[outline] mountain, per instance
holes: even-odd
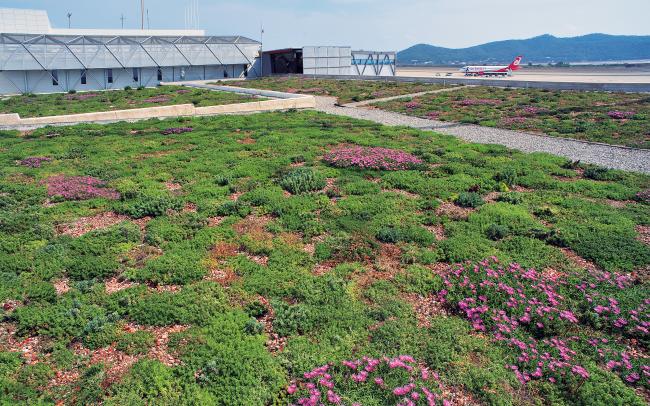
[[[423,44],[416,45],[398,53],[398,60],[400,65],[429,64],[495,63],[510,63],[518,54],[525,57],[524,63],[574,62],[595,61],[633,60],[650,59],[650,36],[618,36],[602,34],[591,34],[583,36],[567,38],[559,38],[548,34],[528,39],[499,41],[461,49],[452,49]]]

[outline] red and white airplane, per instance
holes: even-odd
[[[501,76],[503,77],[511,75],[513,71],[519,70],[521,61],[524,58],[521,56],[517,56],[511,64],[507,66],[466,66],[460,69],[460,71],[465,73],[465,76]]]

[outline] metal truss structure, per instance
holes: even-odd
[[[252,66],[260,48],[260,42],[245,37],[237,36],[179,37],[157,36],[95,36],[16,34],[0,33],[0,71],[46,71],[51,73],[56,70],[120,69],[150,67],[158,68],[176,66],[237,65]]]
[[[396,55],[392,52],[380,52],[358,51],[352,51],[352,64],[356,69],[356,73],[361,76],[384,76],[388,75],[384,71],[384,67],[388,67],[389,69],[390,76],[396,76]],[[370,66],[371,72],[367,71]]]

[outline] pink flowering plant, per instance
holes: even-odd
[[[533,269],[525,269],[517,264],[502,266],[495,257],[476,264],[459,265],[443,276],[445,288],[438,295],[451,309],[466,318],[476,330],[490,335],[493,340],[511,349],[512,358],[506,363],[523,385],[536,379],[570,386],[591,376],[586,366],[593,361],[616,373],[627,383],[649,386],[650,370],[639,349],[647,348],[650,319],[650,298],[643,297],[643,291],[636,292],[630,276],[597,271],[548,277]],[[638,345],[621,345],[622,339]],[[593,332],[587,334],[583,332],[587,328]],[[598,339],[594,338],[593,331],[597,331]]]
[[[143,103],[166,103],[170,101],[171,100],[170,96],[164,95],[157,95],[159,96],[155,96],[145,99],[142,100]]]
[[[525,117],[519,116],[516,116],[512,117],[506,117],[501,119],[500,124],[504,126],[518,126],[525,125],[528,121],[529,120]]]
[[[421,103],[420,103],[416,101],[412,101],[405,103],[405,107],[410,110],[412,110],[417,109],[421,107]]]
[[[35,156],[33,157],[28,157],[18,162],[19,165],[32,168],[40,168],[44,162],[52,162],[52,158],[43,156]]]
[[[497,99],[464,99],[457,103],[461,106],[496,106],[502,104],[502,101]]]
[[[162,135],[174,135],[186,133],[194,131],[193,130],[193,128],[189,127],[181,127],[175,128],[177,127],[173,128],[168,128],[162,131],[161,132]]]
[[[411,154],[404,151],[379,147],[367,147],[355,146],[334,149],[325,155],[323,161],[335,167],[346,168],[355,167],[361,169],[385,170],[391,171],[417,169],[423,165],[423,161],[419,158]]]
[[[636,115],[636,112],[632,111],[620,111],[616,110],[614,111],[610,111],[606,114],[611,118],[617,120],[631,119],[632,118]]]
[[[345,360],[339,363],[328,363],[303,374],[301,378],[290,382],[287,391],[293,405],[307,406],[334,405],[360,405],[368,403],[377,404],[377,403],[409,406],[424,405],[432,406],[439,405],[452,405],[442,397],[443,387],[438,374],[430,370],[409,355],[400,355],[395,357],[365,357],[354,360]]]
[[[106,187],[105,181],[89,176],[76,176],[57,175],[48,178],[41,182],[47,189],[47,194],[53,201],[80,200],[86,200],[96,198],[105,198],[111,200],[116,200],[120,198],[120,194],[116,191]]]

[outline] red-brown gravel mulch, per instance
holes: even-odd
[[[269,301],[269,300],[259,295],[258,300],[263,304],[267,311],[265,315],[259,318],[258,321],[264,325],[264,331],[267,335],[266,346],[270,353],[274,355],[283,350],[287,342],[287,338],[281,337],[273,331],[273,321],[275,317],[274,311]]]
[[[635,229],[638,234],[638,240],[644,244],[650,246],[650,226],[646,226],[640,225],[635,228]]]
[[[60,235],[66,235],[74,237],[79,237],[96,230],[105,229],[118,224],[129,220],[128,216],[121,215],[111,212],[106,212],[90,217],[83,217],[72,223],[59,225],[55,228]]]
[[[597,265],[581,257],[576,253],[570,249],[566,248],[560,248],[560,249],[570,262],[579,267],[585,269],[589,271],[598,271],[601,269]]]
[[[424,228],[430,232],[434,235],[437,241],[441,241],[446,239],[444,226],[441,224],[436,224],[438,225],[425,226]]]
[[[449,202],[444,202],[435,210],[436,215],[441,217],[444,216],[448,217],[454,220],[463,220],[468,218],[471,213],[475,211],[475,209],[469,208],[463,208]]]
[[[128,281],[124,280],[120,280],[118,277],[114,277],[105,281],[105,289],[107,294],[111,294],[133,287],[138,285],[138,283]]]
[[[189,329],[191,326],[183,325],[178,325],[163,327],[159,327],[143,326],[132,323],[129,323],[124,326],[124,331],[131,333],[138,331],[145,331],[151,333],[154,337],[154,345],[146,356],[151,359],[154,359],[159,361],[167,366],[175,366],[180,365],[183,363],[169,352],[168,346],[170,339],[170,335],[183,332]]]
[[[44,356],[42,351],[43,341],[42,337],[28,337],[23,339],[16,336],[16,329],[14,325],[7,323],[0,323],[0,351],[16,352],[20,353],[25,361],[29,365],[34,365],[41,361]]]
[[[413,293],[408,294],[403,294],[402,298],[413,307],[416,316],[418,328],[427,328],[431,327],[431,318],[438,317],[447,317],[448,314],[444,307],[443,303],[434,295],[430,295],[426,297]]]
[[[133,364],[135,364],[140,358],[139,356],[129,355],[116,349],[115,344],[108,347],[95,350],[90,350],[84,347],[79,343],[74,343],[72,349],[76,355],[89,358],[89,365],[101,364],[105,364],[105,379],[100,385],[105,389],[122,379],[128,372]]]
[[[69,280],[70,279],[64,278],[53,282],[54,287],[56,291],[57,295],[62,295],[66,293],[70,290],[69,281]]]

